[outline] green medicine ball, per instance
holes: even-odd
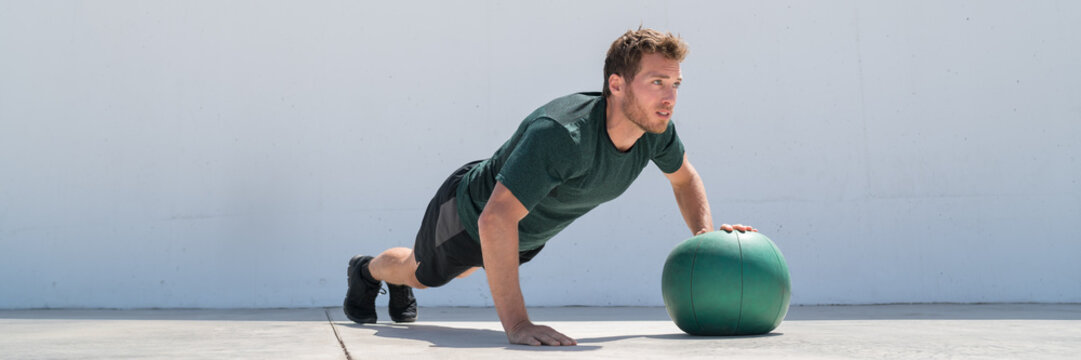
[[[756,232],[714,231],[693,237],[678,245],[667,258],[662,275],[662,290],[664,302],[669,315],[680,329],[691,335],[751,335],[768,333],[779,325],[787,313],[790,297],[790,280],[786,262],[780,251],[770,239]]]

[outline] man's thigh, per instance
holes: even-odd
[[[414,253],[415,260],[418,264],[415,274],[416,279],[422,284],[429,287],[439,287],[464,274],[467,276],[478,267],[482,266],[483,262],[480,246],[466,232],[462,231],[437,245]]]

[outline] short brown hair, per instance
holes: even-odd
[[[638,30],[629,30],[612,43],[605,60],[603,96],[607,98],[611,93],[608,80],[612,74],[617,74],[629,81],[633,80],[639,69],[641,59],[643,54],[659,53],[668,59],[683,61],[688,51],[687,45],[680,37],[669,32],[662,33],[653,29],[639,27]]]

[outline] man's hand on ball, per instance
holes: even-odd
[[[733,231],[738,231],[742,233],[750,231],[751,232],[758,232],[758,230],[750,226],[745,226],[741,224],[731,225],[727,224],[723,224],[719,229],[730,233]]]

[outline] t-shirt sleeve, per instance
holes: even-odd
[[[670,174],[680,169],[684,158],[685,149],[677,133],[673,122],[669,122],[668,127],[664,133],[658,135],[657,142],[654,148],[653,161],[662,172]]]
[[[554,120],[548,119],[540,119],[529,125],[510,154],[496,177],[522,204],[527,210],[531,210],[557,186],[569,179],[579,157],[573,155],[577,148],[565,128]]]

